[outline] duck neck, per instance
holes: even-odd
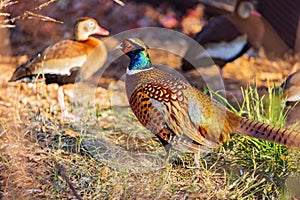
[[[80,33],[75,33],[75,40],[78,41],[84,41],[88,40],[89,36],[88,35],[78,34]]]

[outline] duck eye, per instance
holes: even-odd
[[[94,22],[89,22],[89,26],[92,27],[94,26]]]

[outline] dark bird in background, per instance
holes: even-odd
[[[55,83],[59,85],[58,94],[58,99],[63,117],[67,117],[70,116],[64,104],[64,94],[62,85],[75,82],[78,71],[86,61],[90,53],[97,47],[101,52],[101,58],[88,58],[91,59],[98,59],[102,61],[102,65],[105,63],[108,55],[107,48],[101,40],[89,36],[96,34],[104,36],[109,34],[109,32],[100,26],[95,19],[84,17],[85,18],[80,18],[76,21],[74,29],[74,40],[64,40],[60,41],[38,53],[32,58],[17,68],[13,74],[10,82],[16,81],[23,82],[34,82],[40,80],[45,80],[46,84]]]
[[[221,69],[221,75],[222,73],[222,69],[227,63],[235,60],[246,52],[252,47],[257,52],[260,47],[264,32],[264,27],[261,19],[259,13],[255,11],[253,4],[248,1],[239,1],[235,8],[234,12],[232,14],[222,15],[214,18],[196,35],[195,40],[204,48],[206,52],[195,51],[196,47],[194,46],[190,46],[183,59],[182,70],[185,71],[191,70],[198,67],[202,67],[212,63],[205,61],[211,58]],[[194,67],[189,61],[198,64]]]
[[[287,146],[300,148],[300,134],[259,122],[256,122],[237,115],[232,112],[220,103],[199,91],[185,80],[175,74],[163,71],[158,69],[152,64],[147,51],[148,47],[139,38],[127,38],[117,48],[122,50],[130,59],[130,63],[127,69],[126,76],[126,91],[132,111],[140,122],[144,126],[157,136],[165,148],[168,153],[170,144],[174,148],[183,151],[195,153],[195,158],[196,166],[199,167],[199,152],[208,152],[213,148],[218,147],[230,139],[230,134],[235,133],[279,143]]]

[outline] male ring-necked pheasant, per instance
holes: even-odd
[[[117,48],[121,49],[130,59],[130,63],[127,69],[126,80],[126,90],[130,105],[135,115],[142,124],[159,138],[163,145],[171,144],[175,149],[178,148],[185,151],[195,153],[195,158],[196,166],[199,166],[198,159],[198,152],[206,152],[221,145],[226,141],[230,139],[230,134],[235,133],[275,142],[291,147],[296,147],[300,148],[300,134],[259,122],[253,121],[237,115],[215,100],[204,94],[177,75],[157,69],[151,62],[147,51],[148,47],[139,38],[127,38]]]
[[[74,40],[62,40],[48,47],[43,51],[38,53],[32,58],[17,68],[14,73],[10,81],[33,82],[41,78],[45,78],[46,84],[56,83],[59,85],[58,94],[58,99],[62,113],[64,117],[70,116],[66,108],[65,109],[63,88],[61,86],[65,84],[74,83],[79,70],[87,60],[88,55],[97,48],[100,52],[101,58],[97,57],[88,59],[96,59],[102,61],[98,65],[103,65],[106,61],[108,53],[105,44],[100,40],[89,36],[96,34],[104,36],[109,34],[109,32],[100,26],[96,20],[92,18],[82,17],[76,21],[74,29]]]

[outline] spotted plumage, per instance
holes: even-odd
[[[246,119],[235,114],[218,102],[205,95],[179,76],[156,68],[152,65],[147,52],[148,47],[140,40],[135,38],[130,38],[123,41],[119,47],[128,55],[131,60],[127,69],[126,82],[126,90],[130,105],[134,113],[140,122],[160,139],[164,146],[170,144],[176,149],[195,153],[196,164],[199,165],[197,156],[199,152],[206,152],[221,145],[230,139],[230,134],[234,132],[240,134],[276,142],[292,147],[300,147],[300,135],[297,133],[278,128],[265,124]]]

